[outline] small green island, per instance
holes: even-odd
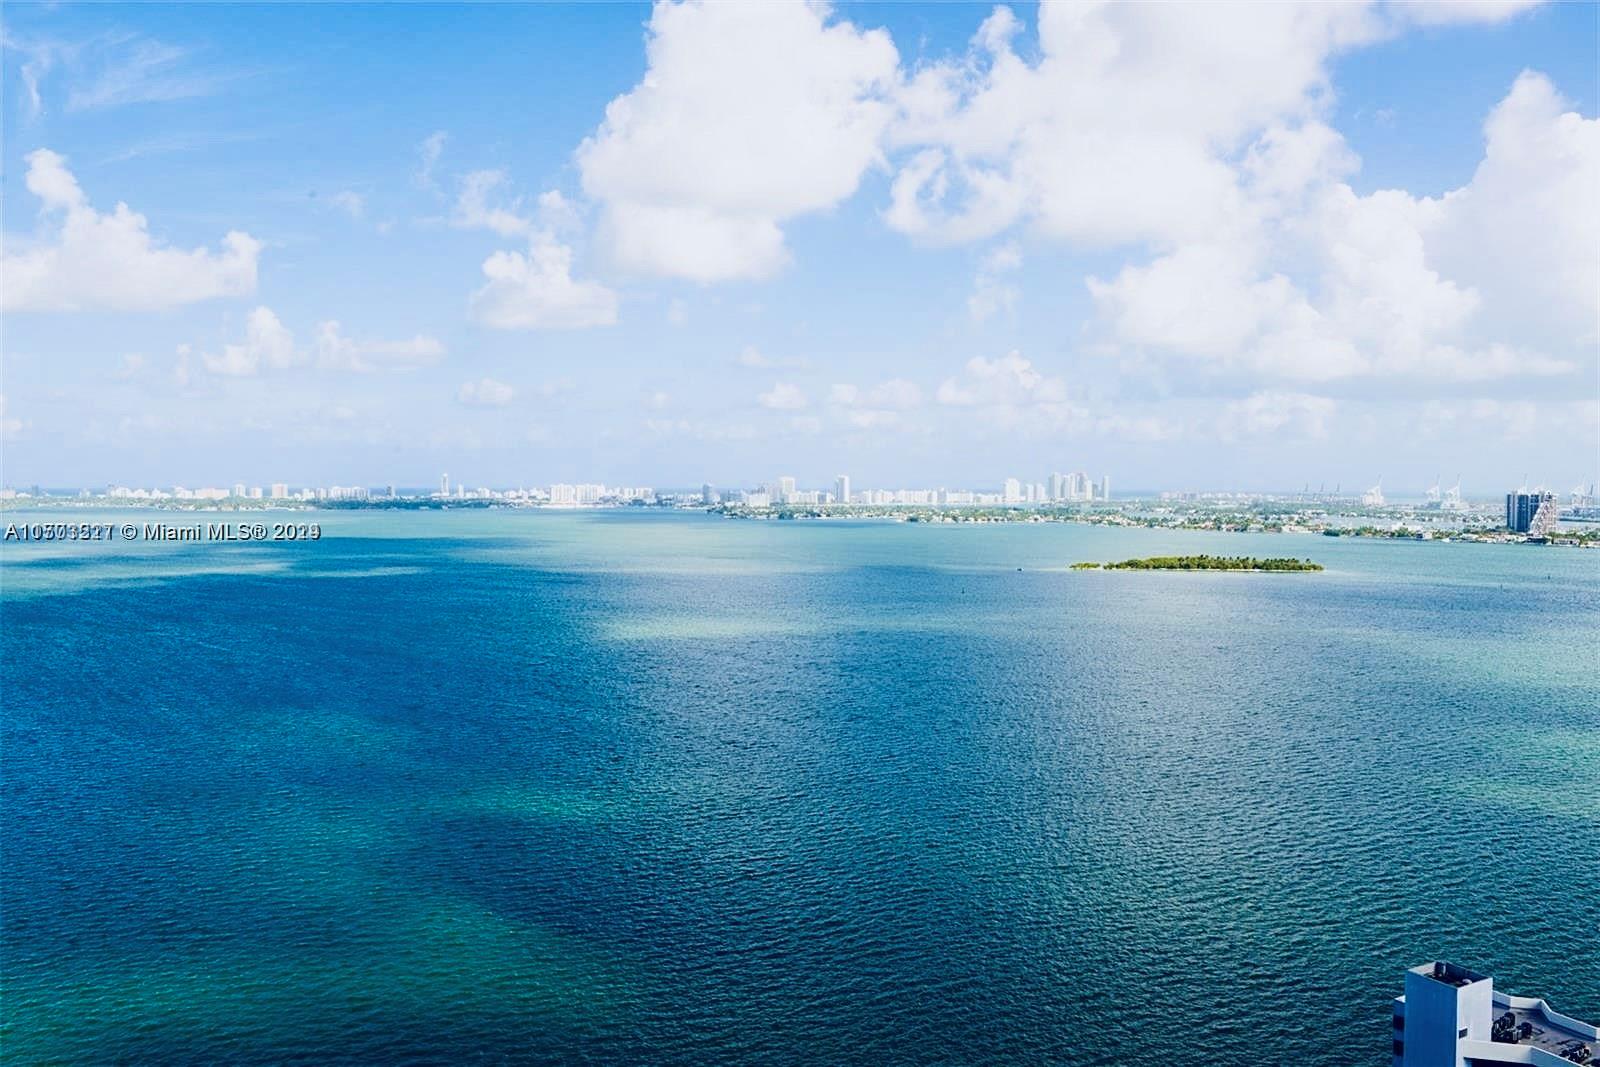
[[[1292,572],[1323,571],[1323,566],[1312,561],[1292,558],[1227,557],[1204,555],[1189,556],[1169,556],[1132,559],[1111,563],[1080,562],[1070,565],[1073,570],[1107,569],[1115,570],[1239,571],[1264,572]]]

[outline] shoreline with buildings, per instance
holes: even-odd
[[[723,489],[704,483],[698,490],[608,486],[601,483],[555,483],[545,487],[471,488],[442,477],[438,489],[351,486],[295,487],[279,482],[266,487],[142,488],[0,490],[0,512],[69,508],[145,508],[158,510],[220,512],[346,510],[432,510],[465,508],[562,510],[644,508],[702,512],[738,520],[852,520],[934,524],[1052,522],[1159,529],[1600,547],[1600,509],[1591,491],[1575,490],[1565,505],[1551,492],[1520,490],[1507,494],[1503,503],[1464,500],[1458,487],[1442,493],[1435,487],[1419,501],[1387,501],[1376,488],[1355,498],[1323,493],[1147,493],[1111,501],[1109,476],[1095,481],[1080,473],[1031,484],[1008,478],[998,490],[934,489],[851,489],[849,475],[839,475],[830,489],[804,489],[790,476],[749,489]]]

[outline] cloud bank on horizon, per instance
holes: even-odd
[[[215,130],[188,142],[128,140],[164,126],[163,108],[248,114],[271,78],[190,67],[204,51],[133,35],[124,55],[89,27],[37,17],[9,30],[5,164],[26,176],[8,185],[0,303],[11,337],[3,363],[8,481],[138,479],[134,469],[90,470],[109,445],[152,467],[143,480],[269,475],[250,455],[276,447],[283,477],[326,478],[332,445],[366,478],[415,479],[442,464],[504,482],[587,476],[671,484],[850,468],[903,483],[981,481],[1089,458],[1127,484],[1281,484],[1368,471],[1407,448],[1419,463],[1456,461],[1499,479],[1517,467],[1593,481],[1600,449],[1600,122],[1547,70],[1544,39],[1531,28],[1503,47],[1514,74],[1493,87],[1455,68],[1451,49],[1488,47],[1519,24],[1595,16],[1520,2],[1211,5],[1045,4],[1035,10],[938,8],[940,19],[970,23],[960,45],[937,50],[823,4],[686,2],[650,8],[642,40],[619,33],[589,46],[642,61],[642,73],[609,95],[598,77],[563,101],[542,97],[580,137],[530,137],[526,110],[410,134],[368,125],[338,187],[313,201],[231,171]],[[1439,146],[1405,70],[1419,41],[1434,54],[1414,81],[1456,78],[1484,100],[1472,142]],[[1386,148],[1389,169],[1422,175],[1419,191],[1367,182],[1350,130],[1380,146],[1400,113],[1415,127]],[[1343,63],[1361,60],[1382,106],[1370,118],[1343,105]],[[202,203],[164,196],[162,174],[211,164],[218,171]],[[280,130],[274,166],[299,176],[328,168]],[[495,35],[494,47],[537,60],[542,41]],[[474,167],[497,151],[489,134],[538,146]],[[1441,184],[1428,155],[1452,157],[1460,179]],[[541,189],[518,184],[523,162],[548,176]]]

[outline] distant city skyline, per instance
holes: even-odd
[[[70,492],[138,500],[162,494],[197,500],[340,500],[429,496],[448,498],[487,493],[520,495],[539,494],[562,503],[592,503],[600,499],[648,499],[659,493],[700,497],[706,505],[759,494],[761,503],[822,503],[844,501],[867,503],[1049,503],[1104,502],[1113,500],[1111,475],[1057,471],[1038,481],[1010,475],[969,484],[936,479],[923,482],[861,484],[846,473],[816,481],[788,474],[740,482],[647,485],[637,479],[621,483],[591,480],[555,481],[524,478],[507,484],[452,477],[443,471],[432,487],[393,480],[366,483],[275,481],[264,484],[236,481],[229,487],[201,482],[98,483],[94,485],[7,485],[0,488],[0,500],[37,492]],[[1460,477],[1452,485],[1440,480],[1426,487],[1383,488],[1382,480],[1367,489],[1323,482],[1255,489],[1218,485],[1123,487],[1124,498],[1207,496],[1270,496],[1342,499],[1381,507],[1387,501],[1432,503],[1450,509],[1469,501],[1484,504],[1531,493],[1563,502],[1593,503],[1600,485],[1593,481],[1562,489],[1550,483],[1527,480],[1520,484],[1469,491]]]
[[[0,481],[8,486],[434,484],[447,469],[483,486],[590,481],[669,486],[756,485],[780,469],[813,486],[989,486],[1061,470],[1106,471],[1128,489],[1289,490],[1307,483],[1418,492],[1464,473],[1470,495],[1489,500],[1527,483],[1565,493],[1600,479],[1600,81],[1594,60],[1600,5],[1496,3],[1035,6],[719,4],[372,7],[10,5],[4,42],[4,350],[0,362]]]

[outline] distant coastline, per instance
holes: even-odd
[[[1553,538],[1533,538],[1494,526],[1487,511],[1461,517],[1404,506],[1337,511],[1273,501],[1254,504],[1188,504],[1176,507],[1158,501],[1132,500],[1082,506],[861,505],[771,506],[718,505],[704,509],[731,519],[763,521],[826,520],[875,520],[924,524],[1057,523],[1202,532],[1302,534],[1394,540],[1455,541],[1474,543],[1510,543],[1600,548],[1600,528],[1580,530],[1562,529]]]
[[[695,494],[660,494],[650,502],[558,504],[435,495],[312,500],[256,499],[136,499],[81,495],[13,495],[0,499],[0,516],[55,510],[151,510],[167,512],[256,512],[505,510],[647,512],[695,512],[748,521],[875,521],[927,524],[1059,523],[1200,532],[1299,534],[1395,540],[1530,544],[1600,549],[1600,523],[1583,524],[1594,528],[1576,529],[1567,524],[1549,538],[1530,537],[1497,526],[1491,509],[1479,507],[1465,514],[1409,505],[1372,507],[1265,498],[1251,501],[1163,501],[1133,498],[1113,502],[1072,505],[780,505],[706,504]]]

